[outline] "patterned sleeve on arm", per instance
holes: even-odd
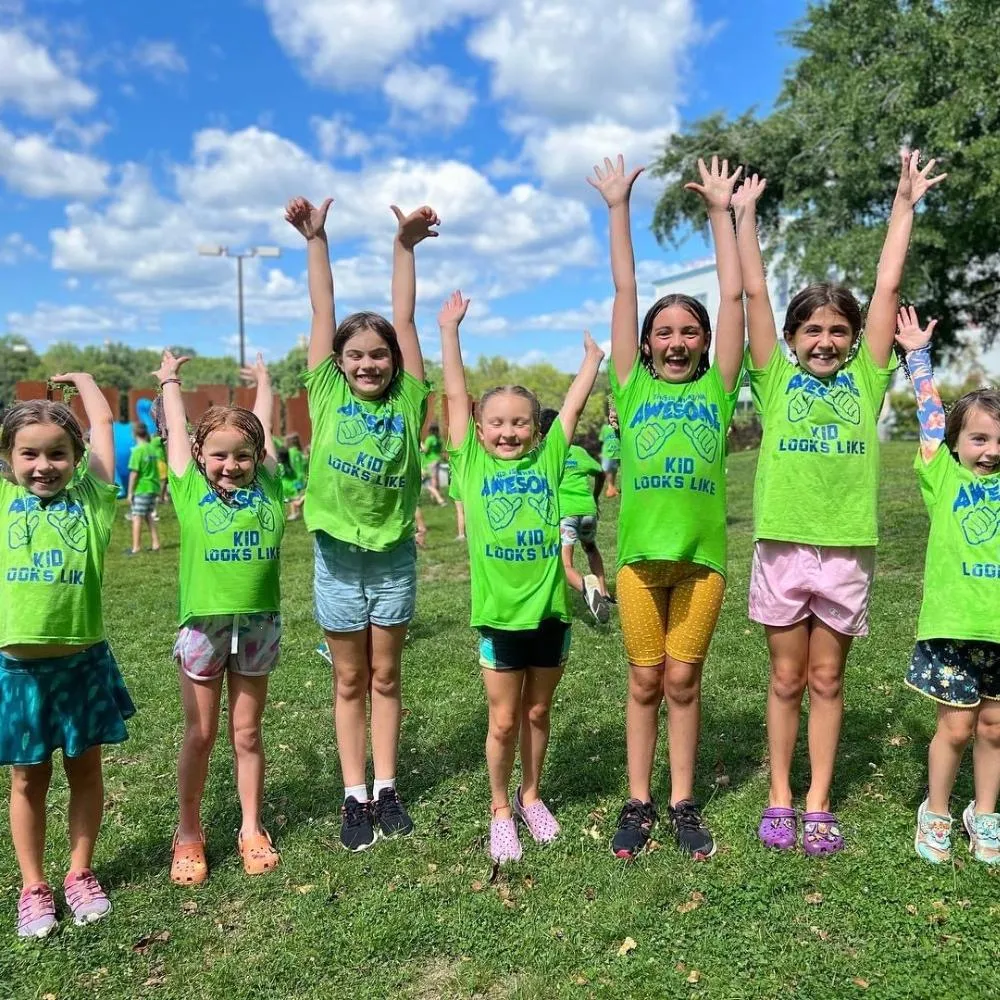
[[[905,358],[906,366],[912,381],[916,402],[921,450],[925,462],[931,459],[945,438],[945,412],[934,380],[929,346],[907,353]]]

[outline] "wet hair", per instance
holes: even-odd
[[[954,453],[957,449],[958,437],[965,424],[968,414],[976,408],[985,412],[1000,424],[1000,391],[992,388],[983,388],[964,394],[948,410],[945,426],[945,441],[949,451]]]
[[[0,455],[10,456],[13,449],[18,431],[36,424],[52,424],[64,430],[70,439],[76,464],[82,459],[86,449],[82,427],[70,408],[65,403],[43,400],[30,400],[16,403],[7,410],[0,425]]]
[[[523,386],[514,384],[492,387],[482,395],[478,403],[478,419],[481,419],[483,411],[488,400],[497,395],[510,394],[526,399],[530,402],[531,406],[533,435],[537,435],[540,431],[541,415],[541,409],[539,401],[535,394]]]
[[[191,445],[193,458],[200,473],[207,479],[205,466],[202,455],[205,442],[210,434],[225,427],[232,427],[242,434],[250,445],[254,455],[255,469],[263,461],[266,450],[266,441],[264,428],[257,416],[250,410],[236,406],[221,406],[216,405],[208,408],[195,426]],[[232,499],[228,493],[209,481],[209,486],[223,502],[232,505]]]
[[[559,415],[558,411],[552,408],[547,408],[541,411],[539,419],[539,428],[542,435],[547,434],[552,425]]]
[[[144,423],[138,421],[133,426],[133,433],[136,439],[140,441],[148,441],[150,437],[148,430]]]
[[[384,341],[390,353],[392,368],[392,379],[386,392],[390,391],[403,369],[403,359],[396,332],[391,323],[379,314],[372,312],[364,311],[351,314],[340,323],[334,335],[332,351],[337,366],[341,367],[342,354],[349,340],[355,335],[365,330],[371,330]]]
[[[795,295],[788,304],[782,332],[786,338],[793,336],[800,326],[807,322],[815,311],[826,306],[833,308],[847,319],[855,341],[859,337],[862,327],[862,313],[860,305],[851,291],[844,286],[825,282],[810,285]]]
[[[649,341],[657,315],[664,309],[674,306],[679,306],[687,310],[703,329],[707,340],[711,337],[711,322],[707,310],[701,301],[691,296],[678,293],[673,293],[663,296],[655,302],[646,313],[641,326],[639,340],[640,356],[644,365],[654,378],[658,377],[652,359]],[[698,379],[707,372],[709,367],[707,344],[693,378]]]

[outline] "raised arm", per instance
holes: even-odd
[[[733,188],[742,171],[740,166],[730,175],[728,160],[723,160],[720,168],[718,157],[713,155],[710,170],[702,159],[697,160],[702,182],[690,182],[684,187],[700,195],[706,204],[715,248],[716,267],[720,291],[720,304],[715,333],[716,358],[723,384],[729,393],[736,388],[743,361],[745,334],[743,298],[743,285],[734,227],[730,211]]]
[[[605,157],[603,168],[595,165],[593,178],[588,177],[587,181],[600,192],[609,208],[609,234],[612,274],[615,290],[612,313],[611,332],[611,355],[617,379],[621,385],[627,380],[639,351],[638,339],[639,335],[638,308],[634,255],[630,225],[630,194],[635,181],[645,168],[637,166],[626,176],[623,155],[619,154],[615,163]]]
[[[443,379],[448,408],[450,448],[460,449],[468,432],[470,412],[466,380],[459,339],[459,327],[466,314],[470,300],[463,298],[460,291],[455,291],[443,305],[438,316],[441,338]]]
[[[746,179],[733,196],[731,203],[735,211],[737,248],[745,297],[751,361],[754,368],[760,369],[766,366],[777,344],[777,336],[757,230],[756,206],[766,187],[766,180],[755,174]]]
[[[947,174],[930,176],[937,160],[931,159],[923,169],[919,169],[919,150],[902,150],[900,175],[878,268],[875,287],[868,311],[865,333],[873,359],[881,368],[888,364],[897,327],[897,312],[899,305],[899,295],[912,227],[915,207],[926,192],[946,178]]]
[[[167,459],[170,470],[177,476],[183,476],[191,460],[191,449],[187,432],[187,423],[179,373],[181,366],[191,359],[187,356],[176,357],[169,351],[164,351],[159,369],[152,373],[158,382],[162,393],[163,413],[167,431]]]
[[[937,320],[930,320],[926,328],[921,330],[917,313],[913,307],[902,307],[898,313],[895,340],[905,352],[905,364],[915,393],[921,451],[925,465],[932,459],[945,438],[945,412],[934,380],[930,352],[930,343]]]
[[[578,421],[592,390],[604,356],[604,352],[593,339],[589,331],[584,331],[584,340],[585,356],[582,364],[567,393],[559,413],[559,417],[567,442],[572,442]]]
[[[69,384],[75,387],[80,397],[90,428],[90,446],[89,469],[94,476],[106,483],[114,483],[115,477],[114,419],[110,407],[91,375],[87,373],[76,372],[52,376],[49,381],[56,384]]]
[[[274,396],[267,367],[264,362],[262,354],[258,352],[254,365],[241,369],[241,378],[257,386],[253,412],[263,426],[265,443],[265,455],[264,464],[268,471],[273,474],[277,467],[277,457],[271,431],[273,419]]]
[[[391,206],[399,228],[394,238],[391,293],[393,325],[396,332],[405,370],[412,376],[422,381],[424,377],[424,365],[415,322],[416,282],[414,248],[422,240],[440,235],[430,227],[440,225],[440,219],[431,207],[423,206],[405,217],[397,206]]]
[[[317,208],[304,198],[297,197],[290,200],[286,208],[285,219],[306,239],[308,285],[313,316],[307,358],[308,370],[315,368],[331,354],[336,326],[334,294],[334,285],[325,226],[327,214],[333,199],[328,198]]]

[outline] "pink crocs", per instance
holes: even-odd
[[[515,798],[513,808],[514,814],[524,822],[536,843],[543,844],[550,843],[556,839],[560,832],[560,826],[545,804],[540,799],[530,805],[524,805],[520,787],[518,787]]]
[[[499,819],[495,818],[491,820],[490,833],[490,853],[492,859],[497,865],[512,861],[519,861],[523,855],[517,832],[515,820],[511,818]]]

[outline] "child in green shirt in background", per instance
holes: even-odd
[[[265,763],[261,730],[269,676],[278,664],[281,629],[280,604],[280,547],[284,526],[281,488],[270,428],[273,398],[267,371],[260,354],[255,365],[241,374],[257,383],[255,408],[212,406],[201,416],[189,442],[179,371],[188,358],[165,352],[156,376],[161,387],[166,425],[171,496],[180,528],[179,629],[173,652],[179,674],[186,729],[178,763],[179,822],[173,840],[170,878],[178,885],[197,885],[208,877],[201,809],[210,756],[217,734],[224,680],[228,687],[230,732],[242,818],[236,844],[247,875],[263,874],[277,867],[280,859],[261,820]]]
[[[439,506],[443,506],[447,503],[440,492],[440,470],[442,447],[439,428],[435,422],[429,426],[428,433],[421,444],[422,462],[422,485],[426,487],[432,498]]]
[[[975,796],[961,814],[974,858],[989,865],[1000,865],[1000,815],[997,810],[1000,781],[1000,571],[1000,392],[985,388],[965,394],[945,413],[934,382],[929,345],[936,320],[921,330],[916,310],[903,308],[898,315],[896,340],[902,349],[917,401],[920,447],[914,463],[930,519],[922,602],[915,646],[905,683],[937,703],[937,727],[928,754],[928,795],[918,808],[915,850],[925,860],[937,864],[951,861],[951,795],[964,750],[975,736],[973,759]]]
[[[141,550],[141,525],[146,524],[150,532],[152,552],[160,552],[160,543],[154,516],[161,489],[158,452],[151,442],[149,431],[142,422],[137,422],[132,429],[137,444],[131,450],[129,460],[129,476],[127,499],[130,505],[132,521],[132,544],[128,554],[135,555]]]
[[[491,789],[490,855],[496,864],[519,860],[522,852],[513,815],[520,817],[537,843],[550,842],[559,834],[559,825],[540,797],[539,786],[549,735],[550,705],[569,653],[570,617],[559,535],[558,491],[570,441],[597,375],[604,353],[586,333],[584,361],[548,434],[541,435],[538,400],[522,386],[501,386],[486,393],[478,403],[476,420],[472,421],[459,340],[459,327],[469,303],[456,291],[440,311],[443,375],[449,410],[449,452],[452,474],[465,503],[472,593],[471,624],[481,631],[480,658],[489,711],[486,753]],[[517,743],[521,748],[522,780],[511,807],[509,785]]]
[[[734,196],[738,245],[747,304],[751,388],[763,427],[754,491],[754,546],[749,593],[749,616],[766,627],[771,669],[767,714],[770,773],[769,801],[757,829],[764,846],[782,850],[794,849],[798,839],[790,776],[804,691],[809,689],[809,751],[811,778],[802,816],[804,852],[813,856],[840,852],[845,842],[830,797],[842,719],[844,669],[853,638],[868,633],[867,610],[876,552],[879,467],[878,416],[895,366],[891,363],[900,285],[916,206],[924,194],[946,175],[930,176],[935,160],[918,169],[919,152],[903,151],[896,193],[862,337],[862,309],[848,288],[827,283],[811,285],[791,298],[782,331],[792,357],[788,359],[778,342],[757,235],[756,206],[767,182],[753,175]]]

